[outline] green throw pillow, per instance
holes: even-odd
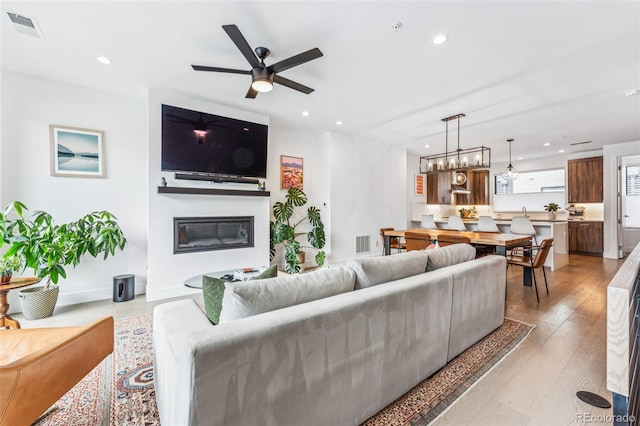
[[[273,265],[263,271],[258,275],[250,279],[255,280],[260,279],[273,278],[277,276],[277,265]]]
[[[224,292],[224,285],[225,281],[222,279],[204,275],[202,283],[203,295],[205,308],[205,312],[208,318],[212,323],[217,325],[219,322],[220,313],[222,308],[222,300]]]
[[[204,275],[202,283],[203,295],[205,308],[205,312],[208,318],[212,323],[217,325],[219,322],[220,313],[222,309],[222,301],[225,287],[224,285],[225,281],[222,279]],[[268,278],[272,278],[277,276],[277,265],[272,265],[255,277],[251,278],[251,280],[263,279]]]

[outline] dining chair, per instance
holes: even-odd
[[[451,215],[448,218],[448,229],[451,229],[461,231],[467,231],[467,229],[462,220],[459,216]]]
[[[490,216],[478,216],[478,232],[489,232],[498,233],[500,232],[494,219]]]
[[[390,249],[397,249],[399,254],[402,250],[406,250],[406,244],[403,242],[401,242],[399,237],[390,237],[389,239],[390,245]],[[394,231],[394,228],[380,228],[380,235],[382,240],[383,252],[384,256],[385,234],[386,231]]]
[[[440,234],[437,239],[439,247],[444,247],[453,244],[465,243],[470,244],[470,240],[468,237],[460,235]]]
[[[542,268],[547,295],[549,294],[548,284],[544,266],[544,264],[552,246],[553,242],[553,237],[542,241],[540,245],[527,246],[526,249],[530,256],[521,255],[523,256],[517,256],[507,257],[507,263],[510,265],[522,266],[524,268],[531,268],[531,272],[536,293],[537,300],[539,303],[539,297],[535,269]]]
[[[421,227],[425,229],[438,229],[438,227],[435,222],[434,219],[434,215],[432,214],[428,214],[426,215],[422,215]]]
[[[421,232],[416,232],[407,231],[405,234],[405,242],[407,251],[412,251],[425,249],[431,245],[431,238],[429,234]]]

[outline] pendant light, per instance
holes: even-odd
[[[515,140],[513,139],[508,139],[507,141],[509,144],[509,164],[505,172],[502,173],[502,178],[508,180],[514,180],[518,178],[520,174],[516,171],[512,165],[511,156],[511,143]]]

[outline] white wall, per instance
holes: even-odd
[[[308,198],[308,202],[304,209],[297,209],[298,216],[294,213],[294,220],[305,215],[307,207],[314,206],[320,210],[322,219],[325,226],[326,242],[324,250],[326,255],[326,264],[331,264],[331,231],[330,202],[329,145],[322,135],[313,134],[275,127],[270,127],[269,134],[267,191],[270,190],[270,219],[272,215],[271,208],[276,201],[284,201],[287,190],[280,188],[280,156],[284,155],[303,158],[303,190]],[[305,265],[310,266],[315,264],[314,259],[315,251],[309,249]],[[282,264],[282,248],[278,246],[278,253],[274,263]],[[306,222],[299,229],[303,231],[311,229]]]
[[[375,141],[348,137],[337,133],[331,133],[324,136],[330,143],[330,184],[332,237],[332,255],[333,263],[340,263],[355,256],[355,237],[366,235],[371,237],[371,255],[379,255],[382,251],[379,233],[381,227],[393,227],[397,229],[406,229],[408,216],[407,179],[407,155],[405,149]]]
[[[136,277],[136,293],[143,292],[146,282],[146,257],[147,241],[146,218],[146,163],[146,104],[144,98],[128,97],[3,71],[2,76],[2,119],[0,179],[2,209],[11,200],[21,200],[32,210],[45,210],[52,214],[57,223],[72,221],[92,211],[107,210],[115,214],[128,240],[125,250],[106,260],[86,257],[76,269],[67,268],[68,278],[61,280],[58,306],[112,297],[112,276],[132,272]],[[105,131],[105,142],[106,178],[54,177],[50,175],[50,145],[49,124],[64,125]],[[12,311],[19,307],[16,292],[10,292]]]
[[[148,158],[149,164],[146,190],[149,194],[148,215],[148,265],[149,273],[147,291],[147,300],[157,300],[191,293],[195,291],[184,286],[184,281],[190,277],[208,272],[231,270],[238,268],[252,266],[265,266],[269,264],[269,197],[174,194],[157,194],[161,177],[165,177],[169,186],[197,187],[231,189],[247,189],[248,184],[222,184],[207,182],[174,179],[174,173],[161,172],[161,104],[166,104],[268,125],[268,117],[215,104],[207,101],[185,96],[175,92],[161,89],[150,89],[148,95],[148,131],[149,135]],[[206,216],[254,216],[254,247],[191,253],[173,254],[173,217],[204,217]],[[275,173],[270,165],[267,172],[270,177]],[[270,132],[269,139],[273,138]]]
[[[618,246],[623,243],[619,239],[618,233],[617,212],[618,207],[617,188],[618,176],[617,169],[619,156],[620,157],[640,154],[640,141],[634,141],[625,143],[608,145],[604,147],[603,151],[604,175],[604,245],[604,253],[602,257],[616,259],[622,256],[621,251]]]

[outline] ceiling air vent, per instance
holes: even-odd
[[[592,142],[593,141],[584,141],[580,142],[572,143],[569,145],[573,146],[577,145],[588,144]]]
[[[11,12],[6,11],[9,18],[14,25],[18,32],[29,36],[44,40],[44,36],[37,22],[34,18],[31,18]]]

